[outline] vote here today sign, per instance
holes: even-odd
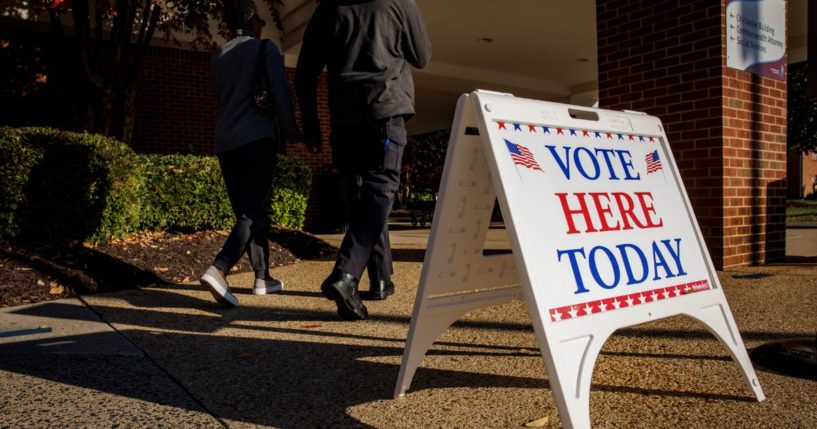
[[[589,428],[589,393],[594,362],[607,338],[620,328],[671,316],[687,315],[703,323],[727,347],[759,401],[764,397],[710,260],[659,119],[643,114],[596,109],[518,98],[506,94],[478,91],[460,97],[452,130],[441,186],[395,394],[400,397],[408,388],[415,371],[432,342],[452,323],[476,308],[502,304],[524,295],[564,428]],[[494,198],[499,200],[513,255],[486,255],[483,250]]]
[[[517,232],[532,263],[528,265],[533,287],[547,287],[547,317],[553,323],[665,301],[669,302],[684,296],[713,288],[704,250],[697,233],[693,216],[687,204],[681,182],[659,128],[648,131],[636,131],[626,117],[619,118],[616,131],[603,127],[603,123],[589,121],[568,126],[556,125],[545,118],[531,122],[493,117],[488,123],[496,162],[505,179],[504,184],[515,225],[525,227]]]

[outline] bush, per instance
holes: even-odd
[[[814,201],[814,198],[808,198],[800,200],[788,200],[787,203],[786,212],[787,222],[813,222],[817,221],[817,201]]]
[[[157,230],[193,230],[224,229],[232,226],[233,216],[221,175],[218,163],[215,158],[192,155],[147,155],[142,157],[142,164],[145,183],[140,229]]]
[[[312,176],[310,169],[301,161],[293,157],[279,154],[277,160],[277,168],[272,187],[269,221],[270,225],[278,225],[294,229],[302,229],[304,224],[308,198],[311,190]]]
[[[23,189],[28,181],[29,174],[34,165],[43,157],[41,152],[25,146],[18,140],[8,139],[5,135],[0,138],[0,238],[13,238],[19,234],[19,227],[17,220],[22,214],[21,212],[25,206],[25,195]]]
[[[444,166],[450,130],[443,130],[410,137],[403,156],[403,163],[401,187],[399,194],[399,202],[402,208],[410,207],[419,202],[433,201],[436,193],[439,189],[442,172]]]
[[[0,179],[3,183],[0,220],[4,238],[36,243],[49,243],[82,240],[94,241],[122,235],[134,231],[138,224],[141,186],[137,155],[125,145],[112,139],[96,135],[60,131],[46,128],[17,128],[0,128],[1,154]]]
[[[144,155],[145,196],[141,219],[141,228],[155,230],[186,230],[225,229],[232,226],[234,219],[217,158],[192,155]],[[310,171],[302,162],[284,155],[278,155],[278,171],[273,182],[269,212],[269,223],[297,229],[303,228],[307,201],[311,184]]]
[[[137,155],[123,143],[101,136],[42,128],[5,128],[0,128],[0,239],[29,243],[55,243],[71,241],[100,241],[140,230],[190,230],[225,229],[232,226],[234,218],[216,158],[192,155]],[[303,228],[307,200],[311,186],[311,173],[302,161],[283,155],[278,156],[278,171],[273,182],[269,211],[269,223],[296,229]]]

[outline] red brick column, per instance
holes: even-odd
[[[609,109],[642,111],[661,118],[707,245],[716,267],[720,268],[779,260],[785,257],[786,83],[753,75],[726,67],[724,3],[708,0],[674,1],[652,1],[598,0],[597,5],[597,22],[600,106]]]
[[[146,153],[210,153],[213,147],[216,115],[212,75],[210,67],[211,52],[159,47],[152,47],[147,50],[137,83],[136,104],[136,114],[132,146],[136,151]]]

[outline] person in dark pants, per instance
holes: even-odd
[[[316,90],[319,77],[325,65],[327,70],[331,132],[330,142],[335,166],[344,177],[354,197],[349,227],[342,243],[333,271],[321,286],[322,293],[337,304],[338,314],[344,319],[367,319],[368,313],[358,291],[358,283],[363,271],[367,268],[371,285],[367,296],[373,299],[384,299],[394,292],[392,260],[388,233],[387,220],[399,185],[403,151],[406,144],[405,122],[414,115],[414,88],[410,67],[423,68],[430,60],[431,46],[423,22],[414,0],[322,0],[318,5],[305,31],[296,71],[296,90],[302,111],[302,121],[307,141],[314,146],[319,146],[322,138],[318,119]]]
[[[213,263],[200,278],[202,284],[208,287],[217,301],[226,306],[238,306],[239,302],[232,293],[226,278],[232,268],[246,251],[255,274],[253,293],[260,295],[282,290],[283,283],[269,275],[269,252],[266,221],[266,210],[274,173],[277,150],[281,137],[294,143],[304,140],[295,122],[290,91],[281,56],[276,45],[270,41],[260,42],[259,37],[264,23],[256,13],[253,2],[245,0],[225,0],[225,20],[231,31],[231,38],[214,53],[211,64],[214,77],[218,115],[214,152],[218,158],[227,192],[236,221],[223,247]],[[268,112],[257,107],[254,100],[254,84],[259,75],[260,55],[265,56],[263,73],[275,104],[278,121]]]

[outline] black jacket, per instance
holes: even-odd
[[[329,105],[332,125],[348,125],[365,123],[400,115],[410,116],[414,114],[414,88],[410,65],[421,69],[428,63],[431,53],[431,45],[424,25],[414,0],[321,0],[306,29],[296,71],[296,91],[302,111],[302,120],[305,132],[313,137],[320,136],[316,95],[318,79],[325,65],[328,71]]]

